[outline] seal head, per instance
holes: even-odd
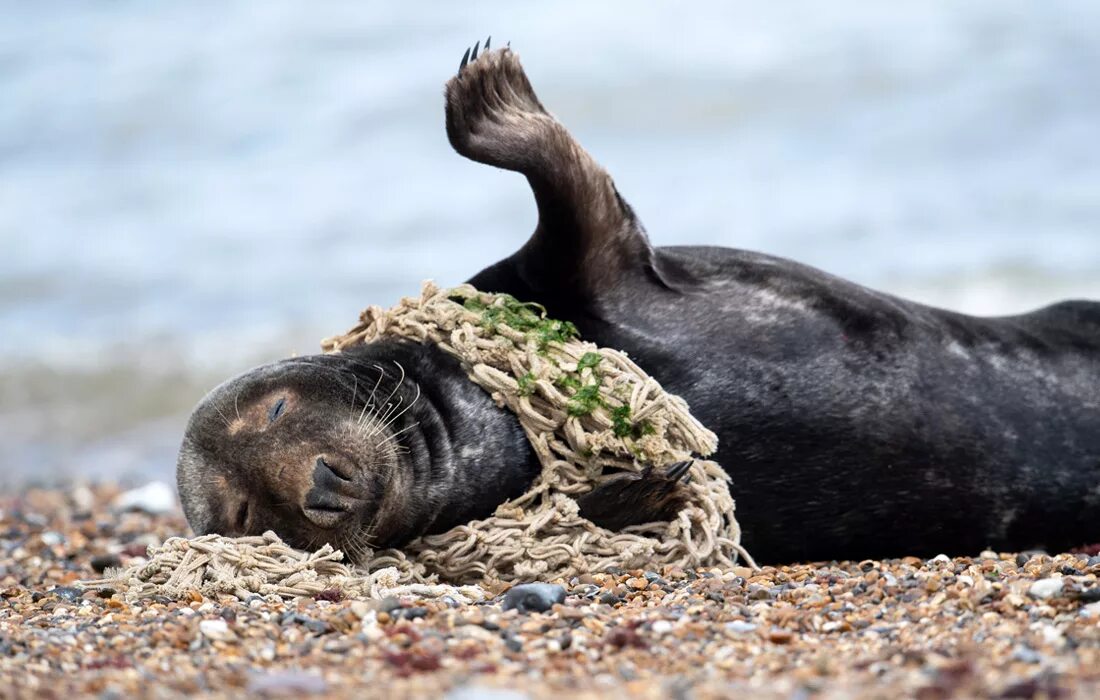
[[[376,528],[389,520],[380,516],[386,503],[403,500],[395,497],[406,484],[408,470],[402,469],[399,445],[391,428],[401,406],[396,386],[379,396],[384,368],[358,367],[346,357],[319,356],[289,359],[257,368],[221,384],[203,399],[190,419],[179,457],[177,478],[185,514],[197,533],[216,532],[238,536],[273,529],[303,547],[322,540],[339,540],[346,545],[369,534],[392,537],[394,526],[377,533]],[[360,374],[374,374],[372,385],[361,386]]]

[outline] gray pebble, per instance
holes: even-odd
[[[85,591],[79,588],[64,586],[55,588],[51,592],[65,600],[71,602],[75,602],[81,600]]]
[[[391,613],[402,606],[398,598],[392,596],[388,596],[377,602],[376,609],[377,612],[382,612]]]
[[[528,583],[515,586],[505,593],[502,606],[505,611],[515,609],[522,613],[533,612],[546,612],[556,603],[563,603],[566,596],[566,590],[561,585],[542,583]]]
[[[314,634],[319,635],[323,635],[331,631],[330,625],[325,620],[309,619],[303,623],[304,627]]]

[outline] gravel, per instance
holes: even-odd
[[[895,559],[746,569],[594,572],[550,586],[498,588],[489,604],[461,605],[445,599],[354,600],[330,590],[316,599],[204,599],[196,593],[183,600],[149,599],[130,604],[117,591],[81,589],[78,580],[97,577],[97,567],[138,564],[147,546],[187,531],[180,514],[113,510],[120,488],[104,486],[61,491],[29,491],[0,498],[0,687],[5,697],[264,696],[513,698],[665,697],[839,698],[1100,697],[1100,561],[1081,554],[983,553],[973,558]],[[526,611],[503,608],[518,598]]]

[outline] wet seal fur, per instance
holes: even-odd
[[[1069,548],[1100,539],[1100,303],[1071,300],[1018,316],[981,318],[936,309],[873,291],[801,264],[757,253],[713,247],[652,247],[641,224],[608,175],[539,102],[515,54],[508,48],[479,53],[475,47],[446,87],[446,132],[455,151],[475,161],[524,174],[532,187],[540,216],[535,232],[519,251],[472,277],[474,287],[542,304],[551,317],[573,322],[588,341],[624,350],[669,391],[686,399],[696,417],[720,436],[717,460],[731,471],[746,548],[765,562],[970,553],[983,549]],[[195,533],[249,534],[271,529],[301,548],[330,542],[355,554],[367,547],[395,546],[485,515],[532,483],[540,468],[516,420],[464,376],[457,362],[434,347],[383,340],[332,354],[289,359],[252,370],[216,388],[195,408],[182,443],[177,470],[181,502]],[[607,516],[661,517],[675,495],[677,475],[655,470],[635,484],[623,483],[590,499]]]

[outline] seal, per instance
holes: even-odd
[[[518,252],[471,277],[474,287],[542,304],[551,317],[571,321],[588,341],[624,350],[670,391],[685,398],[697,418],[720,437],[718,460],[730,473],[746,547],[763,561],[850,559],[1035,548],[1064,549],[1100,539],[1100,303],[1072,300],[1013,317],[981,318],[937,309],[871,290],[798,263],[753,252],[714,247],[655,247],[609,175],[540,103],[514,51],[488,48],[484,52],[469,49],[446,89],[446,132],[455,151],[471,160],[523,174],[531,185],[538,211],[536,230]],[[515,419],[464,377],[457,362],[432,347],[386,340],[330,354],[290,359],[252,370],[214,389],[197,407],[188,424],[178,463],[179,497],[196,533],[246,534],[271,529],[302,548],[329,541],[355,554],[368,546],[394,546],[484,515],[531,483],[539,467]],[[582,513],[605,526],[620,527],[673,513],[681,466],[612,482],[582,499]]]

